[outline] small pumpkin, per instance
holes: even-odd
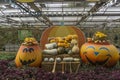
[[[51,39],[53,40],[50,40],[50,43],[56,42],[55,39]]]
[[[69,43],[65,43],[65,48],[69,48],[70,46],[70,44]]]
[[[78,36],[77,35],[73,35],[72,38],[73,39],[78,39]]]
[[[59,43],[65,43],[65,40],[59,40]]]
[[[80,55],[83,62],[88,63],[95,65],[102,65],[107,67],[111,67],[115,65],[116,65],[117,61],[118,63],[119,57],[119,53],[117,49],[114,45],[111,44],[107,41],[100,36],[101,38],[96,40],[96,39],[92,41],[92,39],[88,38],[88,42],[86,42],[86,43],[82,45],[81,50],[81,51]]]
[[[39,67],[41,63],[42,59],[42,55],[41,50],[38,44],[35,43],[34,45],[34,40],[32,44],[32,41],[30,45],[29,42],[31,40],[28,40],[28,43],[23,43],[20,47],[18,51],[16,56],[15,61],[17,67],[22,67],[23,65],[27,65],[33,67]],[[27,38],[30,39],[32,38]]]
[[[57,43],[58,47],[65,47],[67,45],[64,43],[58,43],[58,45]]]

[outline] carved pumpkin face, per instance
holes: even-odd
[[[94,65],[99,64],[99,65],[103,65],[107,67],[111,67],[115,65],[119,59],[119,52],[118,51],[113,45],[109,44],[105,45],[104,43],[104,45],[100,44],[88,43],[87,43],[83,44],[83,46],[81,47],[81,51],[80,55],[82,59],[82,61],[86,63],[90,63]]]
[[[17,67],[21,67],[22,65],[26,65],[30,66],[39,67],[42,60],[42,54],[39,46],[37,45],[28,46],[24,45],[21,45],[17,54],[15,61]]]

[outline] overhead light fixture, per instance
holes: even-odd
[[[2,7],[3,9],[7,8],[4,4]]]
[[[90,6],[94,6],[96,4],[92,2],[87,4]]]
[[[65,4],[60,3],[58,4],[44,4],[48,7],[61,7],[68,6],[70,4],[64,3]]]

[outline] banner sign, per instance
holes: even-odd
[[[16,1],[26,3],[30,2],[34,2],[36,0],[18,0]]]

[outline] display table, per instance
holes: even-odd
[[[69,62],[62,61],[60,62],[56,62],[56,66],[54,68],[55,62],[42,62],[42,65],[47,65],[49,67],[53,67],[48,69],[51,69],[52,72],[56,72],[56,69],[58,67],[59,70],[57,70],[58,71],[62,71],[62,73],[67,72],[65,71],[72,73],[74,70],[76,72],[79,67],[80,63],[81,62],[76,61],[75,63],[75,61]],[[74,69],[73,70],[73,68],[74,68]]]
[[[55,72],[60,71],[61,72],[62,70],[62,73],[67,72],[71,72],[69,73],[76,72],[77,71],[80,65],[80,61],[63,61],[63,58],[70,57],[76,58],[80,58],[79,54],[70,55],[66,54],[63,54],[59,55],[43,55],[42,68],[46,70],[46,71],[50,71]],[[53,58],[54,60],[54,61],[50,62],[52,61],[44,61],[44,58],[49,58],[47,59]],[[56,62],[55,63],[55,58],[57,58],[60,57],[61,59],[61,61],[60,62]]]

